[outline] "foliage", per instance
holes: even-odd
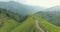
[[[5,23],[1,30],[0,31],[1,32],[9,32],[15,28],[19,25],[16,21],[11,19],[12,20],[9,20],[6,22]]]
[[[36,15],[40,15],[42,18],[55,25],[60,26],[60,11],[41,11],[37,13],[36,14]]]

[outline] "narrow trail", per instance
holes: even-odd
[[[39,26],[39,21],[37,19],[36,24],[37,28],[42,32],[46,32]]]

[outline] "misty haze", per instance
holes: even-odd
[[[0,0],[0,32],[60,32],[60,0]]]

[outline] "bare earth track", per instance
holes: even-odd
[[[39,21],[37,19],[36,21],[36,25],[38,29],[42,32],[46,32],[39,26]]]

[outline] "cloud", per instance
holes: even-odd
[[[28,5],[39,6],[50,7],[57,6],[55,5],[60,5],[60,0],[0,0],[1,1],[14,1],[22,3]]]
[[[52,6],[60,5],[60,0],[26,0],[25,4],[30,5],[42,6],[47,7],[54,7]]]

